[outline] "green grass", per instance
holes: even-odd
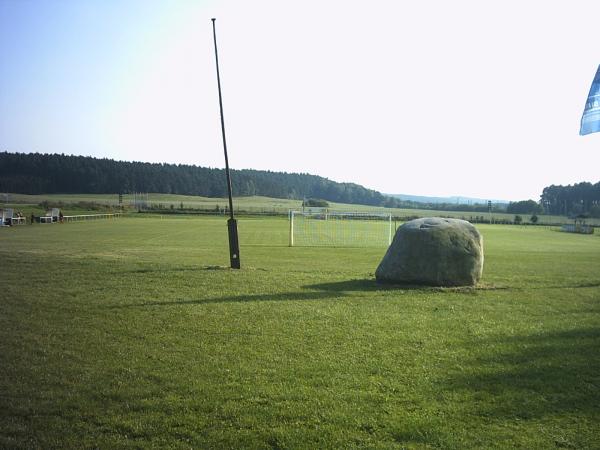
[[[67,213],[77,214],[79,210],[75,205],[80,202],[92,202],[111,207],[118,207],[118,194],[46,194],[38,195],[16,194],[7,194],[9,198],[3,198],[9,207],[23,210],[27,216],[33,211],[37,215],[46,212],[34,207],[43,201],[54,203],[62,202],[65,206]],[[345,212],[375,212],[390,213],[398,217],[429,217],[433,216],[452,217],[472,221],[477,217],[483,217],[486,221],[490,218],[488,213],[476,212],[388,208],[330,202],[330,209]],[[226,208],[228,204],[227,198],[214,198],[171,194],[149,193],[148,202],[155,206],[161,205],[165,209],[173,208],[178,209],[182,204],[184,208],[206,209]],[[261,213],[275,213],[284,214],[291,210],[301,210],[302,200],[280,199],[259,196],[235,197],[233,209]],[[538,224],[552,224],[573,223],[566,216],[546,215],[538,215]],[[503,220],[512,222],[516,215],[494,212],[493,217],[494,222]],[[123,205],[128,206],[134,204],[134,196],[130,194],[123,194]],[[589,224],[600,226],[600,219],[592,218],[585,221]],[[528,215],[521,215],[524,223],[528,223],[530,218]]]
[[[600,448],[600,237],[562,233],[544,227],[480,226],[486,244],[483,282],[475,289],[424,289],[377,286],[372,276],[385,248],[288,248],[286,219],[239,219],[242,271],[229,271],[225,220],[221,218],[146,217],[76,223],[0,228],[0,448],[320,448]]]

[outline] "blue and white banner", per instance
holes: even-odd
[[[591,86],[581,121],[580,135],[584,135],[600,131],[600,66],[599,66]]]

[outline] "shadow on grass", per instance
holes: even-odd
[[[160,306],[191,305],[195,304],[255,302],[264,301],[295,301],[318,300],[333,300],[348,296],[350,293],[361,292],[388,291],[424,290],[430,292],[446,292],[450,290],[470,290],[474,288],[444,288],[424,286],[408,285],[378,284],[375,279],[357,279],[328,283],[323,283],[301,286],[302,291],[258,294],[244,294],[231,296],[183,300],[150,301],[142,303],[119,306],[113,306],[114,308]],[[214,268],[208,267],[204,270],[230,270],[216,266]]]
[[[390,291],[402,294],[408,291],[421,291],[431,293],[457,292],[462,293],[474,293],[478,290],[498,289],[487,287],[446,287],[424,286],[404,284],[400,285],[379,283],[374,279],[355,279],[328,283],[321,283],[302,286],[300,291],[272,293],[247,294],[219,297],[211,297],[195,299],[178,299],[159,301],[150,301],[142,303],[123,305],[114,305],[110,307],[116,309],[134,307],[167,306],[219,303],[235,303],[269,301],[296,301],[319,300],[334,300],[349,296],[353,293],[361,292]],[[231,269],[218,266],[203,268],[203,270],[229,270]]]
[[[173,267],[169,266],[165,267],[159,266],[152,266],[126,270],[118,270],[119,274],[127,273],[132,274],[162,273],[175,272],[187,272],[210,271],[230,271],[234,270],[227,266],[213,265],[206,266],[193,266]],[[244,268],[245,271],[261,271],[266,272],[266,269],[256,268]]]
[[[262,294],[244,294],[232,296],[192,299],[179,299],[159,301],[150,301],[136,304],[118,305],[113,305],[109,307],[112,309],[117,309],[139,307],[166,306],[196,305],[220,303],[240,303],[251,302],[274,301],[298,301],[321,300],[331,300],[335,298],[345,296],[343,292],[336,296],[329,292],[280,292],[282,293]]]
[[[194,267],[179,267],[181,268],[173,267],[147,267],[143,268],[127,270],[122,270],[117,273],[122,274],[128,273],[131,274],[140,274],[165,273],[182,272],[197,271],[198,269]]]
[[[271,301],[333,300],[349,296],[355,293],[386,292],[396,292],[401,295],[407,292],[446,293],[475,294],[482,291],[511,290],[519,291],[532,289],[583,288],[600,287],[600,282],[595,281],[558,286],[536,286],[518,287],[500,286],[488,283],[481,283],[476,286],[445,287],[407,284],[379,283],[375,278],[365,278],[313,284],[301,286],[300,290],[289,292],[246,294],[218,297],[212,297],[193,299],[179,299],[155,301],[126,305],[114,305],[110,308],[146,307],[151,306],[168,306],[219,303],[233,303]],[[210,271],[231,271],[230,267],[220,266],[204,266],[199,270]],[[159,267],[133,270],[132,273],[139,273],[164,272]],[[170,269],[171,272],[198,270],[198,268],[183,267]]]
[[[485,284],[480,284],[476,286],[462,286],[448,287],[425,285],[386,283],[382,283],[378,282],[374,279],[356,279],[327,283],[322,283],[304,286],[304,288],[335,292],[341,291],[346,292],[362,292],[385,291],[397,291],[399,292],[406,291],[447,292],[457,292],[466,293],[487,290],[505,290],[509,287],[496,286]]]
[[[346,280],[335,282],[321,283],[303,286],[304,289],[320,290],[326,292],[333,292],[337,293],[342,292],[358,292],[356,291],[368,292],[384,290],[390,289],[392,287],[378,284],[375,279],[354,279],[352,280]]]
[[[477,415],[506,419],[510,418],[521,420],[541,418],[545,416],[571,413],[597,421],[600,402],[600,329],[583,328],[566,331],[513,337],[501,337],[474,342],[473,347],[479,356],[463,365],[460,373],[446,379],[446,388],[451,391],[471,392],[471,404]]]

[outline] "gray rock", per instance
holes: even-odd
[[[410,221],[399,227],[391,244],[376,271],[376,279],[381,282],[442,286],[460,286],[475,285],[481,277],[484,257],[482,236],[472,224],[464,220],[439,218],[424,218]]]

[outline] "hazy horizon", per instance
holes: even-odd
[[[600,135],[578,136],[579,123],[588,91],[600,59],[595,32],[600,3],[587,0],[569,4],[557,1],[451,2],[360,2],[190,1],[167,2],[156,0],[31,2],[0,0],[0,150],[25,153],[60,153],[132,161],[223,167],[211,18],[216,17],[229,155],[232,168],[308,173],[340,182],[351,182],[384,193],[440,197],[462,197],[513,200],[538,199],[544,186],[598,181]]]

